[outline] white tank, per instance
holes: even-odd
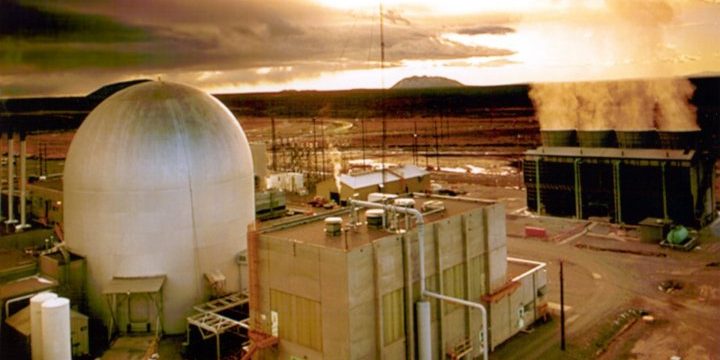
[[[42,360],[43,358],[42,315],[42,304],[46,301],[58,298],[57,294],[48,292],[40,293],[30,298],[30,311],[31,333],[31,356],[32,360]]]
[[[42,338],[42,349],[43,359],[62,360],[71,360],[71,335],[70,312],[70,301],[66,298],[56,298],[44,301],[41,306]]]
[[[164,330],[171,334],[185,332],[185,320],[193,305],[207,300],[210,290],[203,275],[218,270],[227,278],[227,291],[240,290],[240,270],[235,260],[238,253],[246,248],[247,226],[254,222],[254,193],[252,157],[246,136],[229,110],[215,98],[204,92],[187,86],[164,82],[148,82],[127,88],[111,96],[91,112],[77,132],[69,149],[64,170],[64,219],[65,239],[71,250],[87,257],[89,303],[91,315],[104,319],[106,324],[110,318],[109,308],[102,294],[103,288],[113,277],[167,276],[164,288]]]

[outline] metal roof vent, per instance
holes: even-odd
[[[415,204],[415,200],[411,198],[398,198],[394,200],[394,205],[399,207],[410,208],[414,208]]]
[[[332,236],[336,236],[340,235],[341,231],[342,222],[342,218],[338,217],[329,217],[324,219],[325,225],[325,231],[327,235]]]
[[[422,205],[422,209],[420,209],[424,212],[445,210],[444,202],[439,200],[428,200],[430,201],[425,201]]]
[[[383,209],[369,209],[365,212],[368,228],[379,229],[383,228],[383,224],[384,220],[385,212]]]

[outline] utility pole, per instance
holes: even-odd
[[[361,121],[361,139],[362,155],[362,159],[363,169],[364,169],[366,165],[365,142],[365,135],[364,118],[362,118]]]
[[[273,171],[277,171],[277,166],[276,145],[276,132],[275,121],[274,117],[271,117],[271,124],[272,142],[271,146],[272,154],[272,169]]]
[[[312,119],[313,146],[312,144],[313,151],[314,163],[314,170],[315,176],[317,179],[318,169],[318,165],[317,146],[316,125],[316,119],[314,116]]]
[[[324,120],[320,119],[321,131],[321,149],[322,169],[321,168],[322,173],[321,177],[324,181],[325,178],[326,170],[325,145],[326,147],[325,140],[325,136],[324,131],[325,127],[324,124]]]
[[[438,126],[438,122],[437,118],[435,118],[434,123],[435,147],[435,153],[436,161],[437,171],[440,171],[439,152],[439,141]]]
[[[381,57],[381,89],[382,93],[381,98],[382,126],[382,150],[381,148],[382,167],[381,171],[382,177],[382,188],[381,192],[385,193],[386,177],[385,149],[386,145],[386,120],[385,97],[384,75],[385,47],[384,38],[383,7],[381,2],[379,6],[380,14],[380,23]]]
[[[563,266],[563,262],[561,259],[559,263],[560,267],[560,315],[561,321],[560,319],[561,325],[561,351],[565,351],[566,348],[565,343],[565,318],[564,295],[564,287]]]
[[[414,120],[413,144],[413,163],[416,167],[417,165],[418,160],[417,141],[418,136],[417,129],[417,120]]]
[[[427,126],[428,125],[425,125],[424,134],[426,135],[425,138],[426,140],[424,141],[425,145],[425,168],[428,169],[429,167],[429,151],[430,147],[429,140],[429,136],[427,136],[427,131],[428,133]]]

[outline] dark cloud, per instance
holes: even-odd
[[[76,92],[84,86],[82,93],[91,91],[105,82],[124,80],[140,75],[153,77],[162,74],[181,79],[196,78],[202,73],[220,72],[231,73],[234,80],[223,79],[219,76],[205,76],[201,84],[223,81],[255,83],[262,81],[282,81],[318,75],[324,72],[375,67],[374,61],[379,60],[379,42],[376,16],[355,12],[328,9],[307,1],[252,0],[236,1],[155,0],[151,1],[121,0],[66,0],[50,2],[31,0],[20,3],[0,0],[0,10],[12,9],[8,12],[0,11],[0,71],[6,76],[0,77],[0,93],[12,86],[13,93],[21,93],[22,84],[45,78],[47,91],[54,83],[61,93],[62,82],[74,78],[73,84],[65,86],[65,92]],[[441,39],[438,34],[446,31],[441,21],[422,21],[412,24],[397,10],[386,10],[386,53],[389,67],[404,60],[424,60],[506,55],[513,54],[509,50],[467,46]],[[262,66],[287,69],[259,75],[256,70]],[[37,92],[40,87],[27,85],[28,93]],[[8,22],[8,17],[18,18]]]
[[[26,5],[10,0],[0,0],[0,38],[20,38],[31,41],[37,41],[61,39],[66,41],[83,42],[129,42],[146,40],[146,33],[142,29],[125,25],[100,16],[58,12],[40,6]]]
[[[467,35],[478,35],[482,34],[497,35],[503,35],[516,32],[514,28],[503,26],[489,25],[491,26],[486,25],[484,26],[479,26],[461,29],[457,31],[458,34]]]

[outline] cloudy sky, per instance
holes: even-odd
[[[278,91],[288,89],[337,89],[390,87],[405,76],[422,75],[445,76],[469,85],[504,84],[525,82],[636,78],[720,73],[720,0],[388,0],[384,0],[385,71],[380,72],[379,0],[87,0],[29,1],[0,0],[0,97],[50,95],[85,94],[104,84],[141,77],[185,82],[216,92]]]

